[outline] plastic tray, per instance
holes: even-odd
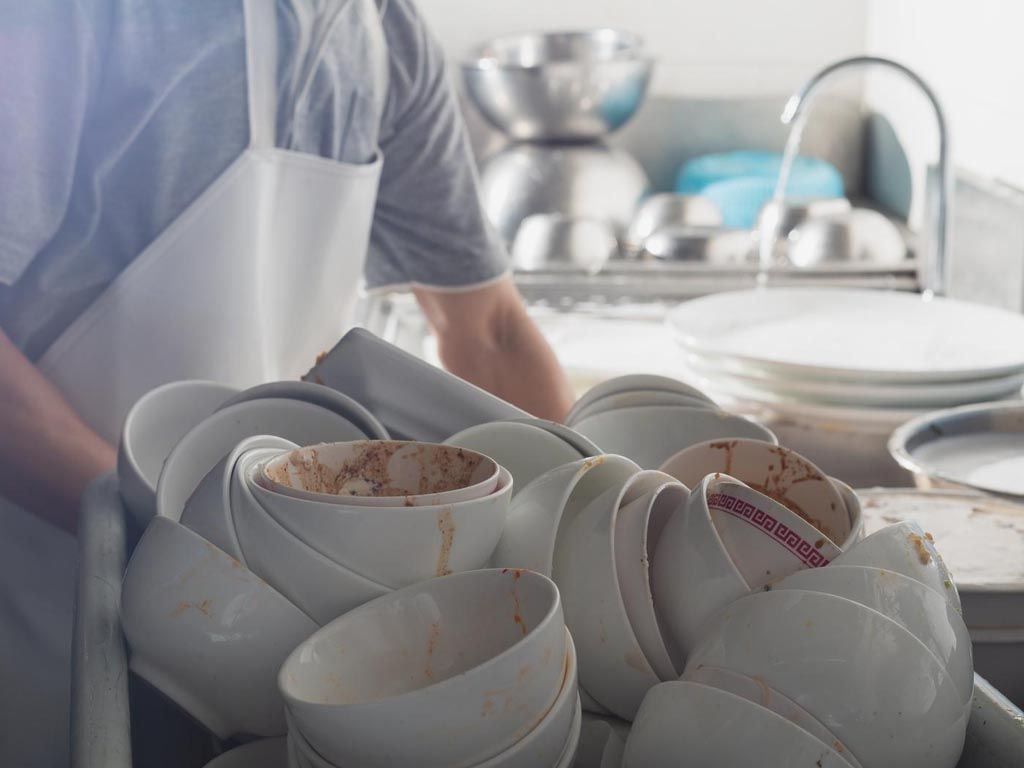
[[[140,534],[130,526],[112,475],[99,479],[84,496],[79,525],[80,554],[77,605],[73,644],[71,726],[72,767],[80,768],[200,768],[229,745],[219,743],[156,692],[129,674],[126,649],[119,622],[120,584],[128,553]],[[1019,768],[1024,765],[1024,714],[981,677],[976,677],[975,693],[964,753],[957,768]]]

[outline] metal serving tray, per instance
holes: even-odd
[[[218,753],[233,745],[218,742],[160,695],[130,675],[119,617],[121,579],[128,555],[140,532],[132,529],[112,475],[97,480],[84,497],[79,520],[79,579],[73,645],[71,728],[72,768],[201,768]],[[1024,765],[1024,714],[982,678],[976,676],[974,700],[964,752],[957,768],[1019,768]]]

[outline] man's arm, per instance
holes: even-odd
[[[571,388],[552,350],[526,311],[521,297],[510,276],[482,287],[459,291],[443,291],[420,287],[414,289],[414,293],[438,339],[441,360],[450,371],[539,417],[560,421],[564,419],[573,401]]]
[[[0,330],[0,494],[23,506],[56,525],[72,532],[76,529],[78,504],[82,492],[95,477],[114,468],[116,461],[115,450],[84,423],[59,392]]]

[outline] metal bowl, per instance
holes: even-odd
[[[717,267],[737,267],[751,264],[753,259],[755,239],[751,230],[738,230],[701,226],[667,226],[660,229],[645,239],[642,244],[641,256],[652,257],[660,261],[685,262],[698,262]]]
[[[787,251],[789,262],[798,267],[809,268],[821,265],[840,263],[879,266],[897,266],[907,258],[907,245],[898,228],[884,215],[869,209],[856,208],[847,212],[809,218],[794,228],[788,235]]]
[[[722,223],[722,213],[716,204],[710,200],[700,196],[660,193],[649,197],[642,202],[629,225],[624,242],[625,249],[630,253],[639,251],[647,238],[664,228],[685,226],[698,227],[720,227]]]
[[[475,49],[462,66],[466,91],[483,116],[497,128],[516,140],[586,140],[602,137],[622,126],[634,115],[645,97],[653,66],[653,59],[642,53],[642,40],[635,35],[614,29],[516,35],[497,38]]]
[[[540,213],[557,213],[576,218],[590,218],[608,222],[620,233],[628,225],[638,202],[648,190],[648,179],[643,169],[630,154],[598,144],[549,146],[522,144],[510,146],[484,162],[481,172],[481,196],[486,213],[507,243],[512,243],[520,224],[527,216]]]
[[[515,268],[523,271],[550,270],[584,271],[589,274],[596,274],[608,260],[618,254],[618,241],[613,227],[606,222],[595,219],[569,217],[559,214],[534,214],[524,219],[519,228],[512,247],[512,258]]]

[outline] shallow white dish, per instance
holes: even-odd
[[[753,370],[745,370],[740,366],[731,367],[718,361],[694,354],[689,356],[687,365],[717,386],[736,392],[768,398],[862,407],[912,408],[929,407],[945,407],[1005,398],[1019,393],[1024,382],[1024,372],[1015,372],[1011,375],[958,381],[895,383],[850,382],[839,380],[821,380],[809,378],[794,378]]]
[[[365,439],[366,435],[353,423],[331,411],[304,401],[269,398],[238,403],[218,411],[199,423],[183,437],[167,458],[157,486],[156,505],[158,514],[175,520],[179,520],[186,501],[209,471],[243,439],[257,435],[270,435],[283,438],[299,445],[311,445],[315,443]]]
[[[709,409],[716,409],[715,405],[709,402],[706,398],[682,393],[656,390],[632,390],[625,392],[615,393],[601,398],[580,409],[574,414],[572,423],[576,423],[588,417],[596,414],[628,407],[667,406],[679,406]]]
[[[671,312],[668,320],[684,347],[707,358],[731,359],[754,369],[795,378],[808,377],[880,382],[950,381],[1009,375],[1024,370],[1024,317],[1009,311],[938,297],[927,300],[914,294],[857,289],[809,288],[772,288],[721,293],[688,301]]]
[[[444,441],[445,445],[461,447],[484,455],[506,468],[514,479],[513,495],[541,475],[559,466],[585,458],[577,449],[560,437],[547,430],[531,424],[509,421],[487,423],[474,426],[455,434]]]
[[[919,485],[926,488],[938,481],[937,485],[951,484],[1024,500],[1024,403],[988,403],[934,412],[919,417],[903,425],[893,433],[888,448],[897,462],[914,474]]]
[[[528,417],[524,418],[508,419],[506,421],[533,425],[545,430],[559,437],[578,451],[584,458],[601,455],[602,451],[596,444],[566,425],[548,420]]]
[[[145,394],[131,407],[125,419],[118,448],[117,469],[119,491],[135,521],[143,527],[156,512],[156,489],[165,460],[184,435],[236,393],[235,389],[215,382],[194,380],[172,382],[156,388]]]
[[[650,406],[626,408],[597,414],[581,420],[573,427],[591,439],[605,450],[631,458],[644,468],[657,469],[671,456],[690,445],[712,439],[740,437],[776,442],[774,435],[766,428],[749,419],[718,410],[678,406]]]

